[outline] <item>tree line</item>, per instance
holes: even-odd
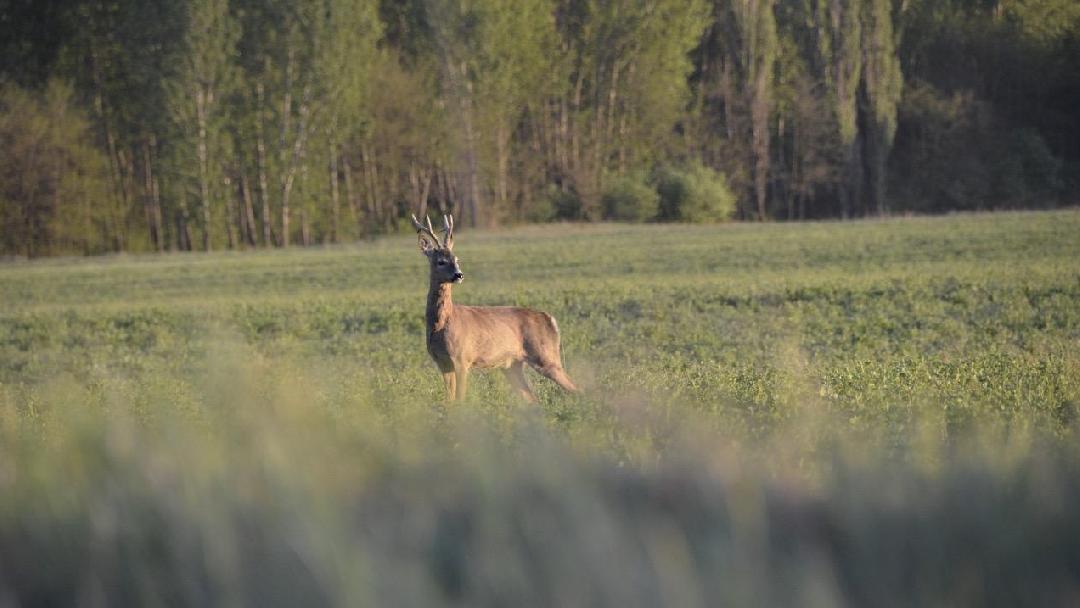
[[[827,218],[976,209],[1042,207],[1074,203],[1080,179],[1080,3],[1064,0],[10,0],[0,8],[0,254],[27,256],[118,251],[215,250],[333,243],[399,230],[410,212],[454,213],[467,227],[558,220],[699,221]]]

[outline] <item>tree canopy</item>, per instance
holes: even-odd
[[[1075,204],[1080,186],[1080,5],[1071,0],[48,0],[13,0],[0,6],[0,167],[0,254],[26,256],[306,245],[337,242],[398,230],[411,212],[455,213],[466,227],[553,220],[689,221],[786,220]]]

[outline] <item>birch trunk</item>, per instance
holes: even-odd
[[[264,247],[271,247],[274,243],[269,195],[268,177],[266,163],[266,146],[264,128],[264,98],[265,92],[263,83],[259,82],[256,86],[257,105],[256,134],[257,167],[261,206],[262,235]]]
[[[257,239],[255,233],[256,229],[250,180],[246,172],[242,172],[240,177],[241,183],[241,190],[243,202],[243,215],[245,228],[244,233],[244,238],[248,246],[255,247]]]
[[[506,213],[509,207],[508,201],[509,179],[509,160],[510,136],[504,120],[500,122],[497,128],[496,139],[497,156],[496,160],[497,170],[497,176],[496,191],[500,212]]]
[[[337,243],[339,238],[339,221],[340,207],[338,157],[338,151],[336,143],[331,138],[329,157],[329,171],[331,202],[331,224],[329,237],[330,243]]]
[[[299,109],[299,117],[296,134],[293,143],[287,167],[282,174],[281,196],[282,214],[282,246],[286,248],[289,246],[290,234],[290,198],[297,174],[302,165],[305,149],[310,108],[311,86],[307,85],[304,89],[301,103]]]
[[[143,140],[143,165],[144,183],[143,190],[144,208],[151,247],[159,252],[163,251],[162,234],[160,219],[159,199],[156,195],[155,178],[153,170],[153,135]]]
[[[199,182],[200,203],[203,217],[203,248],[206,252],[211,250],[211,218],[209,176],[208,140],[208,106],[212,101],[212,93],[197,84],[194,92],[195,98],[197,125],[197,155]]]
[[[354,220],[360,230],[361,235],[363,232],[363,225],[364,215],[361,210],[354,186],[353,181],[353,172],[348,155],[343,155],[341,160],[343,169],[346,197],[347,202],[352,210]]]
[[[289,148],[287,144],[291,123],[293,74],[295,59],[295,49],[288,40],[286,54],[287,58],[285,68],[283,94],[280,113],[281,117],[281,126],[278,149],[279,157],[279,185],[281,205],[281,245],[284,249],[290,246],[290,219],[289,196],[292,187],[291,172],[286,170]]]

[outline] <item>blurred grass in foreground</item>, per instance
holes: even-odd
[[[455,292],[461,302],[518,302],[550,309],[561,321],[569,370],[588,388],[582,397],[561,395],[534,377],[544,405],[532,408],[512,402],[501,377],[480,376],[469,403],[443,406],[438,378],[421,347],[424,270],[410,238],[330,251],[47,262],[0,267],[0,562],[0,604],[680,605],[1075,604],[1080,598],[1080,461],[1076,440],[1080,385],[1080,213],[1063,212],[799,226],[554,228],[462,236],[460,247],[470,281]]]

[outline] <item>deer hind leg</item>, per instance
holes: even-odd
[[[519,361],[514,363],[504,371],[504,372],[512,387],[524,400],[530,403],[534,403],[538,400],[535,395],[529,387],[524,371],[524,364]]]
[[[447,399],[451,401],[455,400],[456,394],[456,377],[454,371],[442,372],[443,379],[447,393]]]
[[[569,392],[579,392],[578,388],[569,377],[561,365],[557,360],[553,362],[529,362],[537,372],[553,381],[563,389]]]

